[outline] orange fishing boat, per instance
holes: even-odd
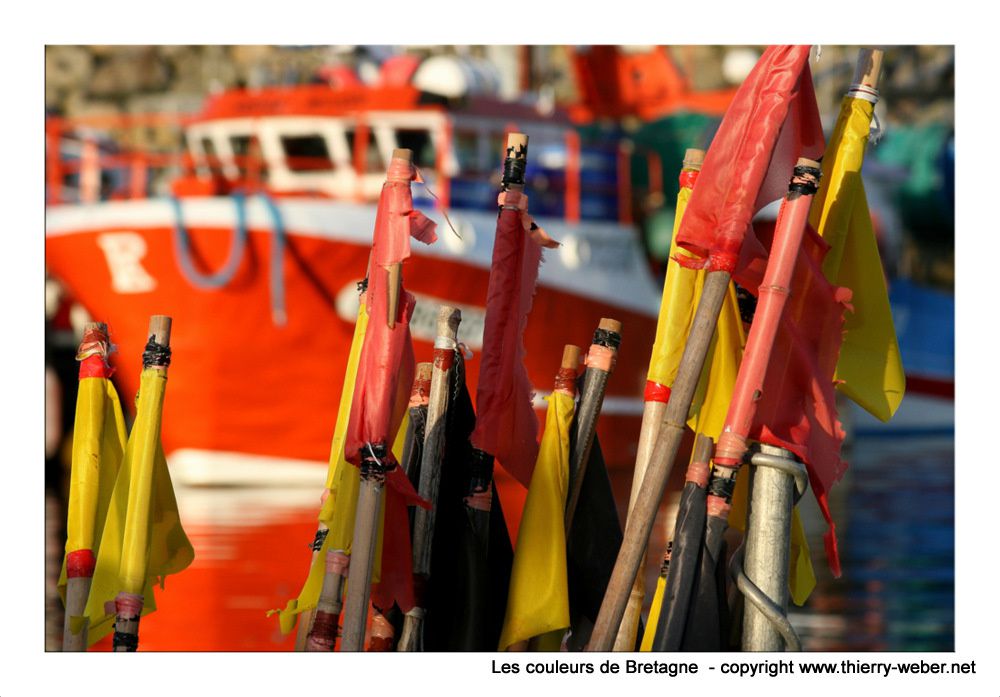
[[[608,388],[600,431],[613,466],[631,464],[641,409],[641,396],[660,294],[632,225],[625,149],[583,146],[567,112],[473,96],[458,106],[408,84],[350,85],[315,85],[227,91],[209,99],[202,114],[183,122],[187,150],[167,163],[131,153],[105,152],[93,139],[79,138],[79,123],[52,120],[49,125],[49,204],[46,215],[46,267],[92,315],[111,324],[119,362],[141,353],[148,315],[169,312],[177,326],[170,394],[164,417],[163,443],[180,476],[227,478],[231,465],[240,479],[326,460],[357,303],[357,286],[365,273],[377,198],[392,148],[410,147],[428,187],[415,186],[415,203],[440,222],[446,209],[454,230],[444,223],[438,244],[416,247],[406,270],[407,286],[419,299],[412,325],[418,361],[431,358],[436,308],[445,302],[463,310],[460,338],[475,352],[480,343],[495,221],[495,186],[505,133],[517,129],[530,134],[532,155],[527,189],[535,218],[562,247],[546,253],[526,337],[528,372],[534,385],[547,386],[564,342],[586,345],[601,316],[615,317],[625,324],[622,358]],[[182,169],[166,196],[150,197],[149,177],[172,164]],[[120,370],[117,377],[126,394],[136,391],[136,371]],[[474,390],[478,370],[473,359],[468,373]]]

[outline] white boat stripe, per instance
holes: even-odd
[[[559,249],[545,251],[538,281],[544,286],[561,290],[655,318],[658,311],[660,291],[649,272],[633,231],[611,223],[585,222],[573,226],[561,220],[537,219],[551,236],[563,243]],[[175,222],[170,201],[161,199],[49,207],[46,212],[46,236],[55,237],[96,229],[117,229],[137,231],[145,227],[172,227]],[[279,202],[285,228],[299,235],[339,240],[362,245],[370,245],[375,209],[372,205],[335,201],[286,199]],[[463,211],[448,213],[460,234],[461,240],[444,223],[438,226],[439,242],[428,247],[418,243],[413,244],[414,256],[444,257],[485,269],[490,267],[496,214]],[[232,228],[236,219],[232,198],[185,198],[183,206],[184,222],[191,226]],[[257,229],[271,229],[272,223],[269,212],[259,199],[249,199],[247,206],[248,226]],[[428,215],[438,218],[439,214],[429,210]]]

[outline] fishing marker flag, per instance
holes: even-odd
[[[120,592],[142,596],[142,615],[156,610],[152,586],[159,584],[162,590],[165,576],[181,572],[193,561],[194,551],[182,527],[167,465],[160,440],[160,422],[167,378],[165,372],[145,366],[141,374],[136,419],[129,437],[110,501],[101,539],[86,615],[90,619],[88,642],[92,644],[112,631],[115,618],[114,601]]]
[[[505,620],[498,650],[504,650],[514,644],[541,636],[541,650],[558,650],[563,632],[570,624],[567,572],[566,537],[563,518],[568,488],[570,449],[570,430],[575,409],[574,397],[557,388],[548,398],[548,410],[537,462],[533,472],[518,533]]]
[[[678,257],[678,262],[685,266],[734,272],[738,266],[757,260],[761,277],[766,253],[754,235],[749,234],[752,216],[765,205],[782,198],[787,190],[789,174],[800,156],[818,160],[823,152],[824,140],[808,65],[809,46],[770,46],[764,53],[737,92],[707,152],[698,182],[692,193],[677,235],[679,245],[696,255],[694,259]]]
[[[847,315],[844,326],[845,333],[837,366],[837,389],[882,421],[888,421],[898,408],[905,390],[905,378],[888,298],[884,273],[874,233],[861,174],[861,170],[878,92],[872,88],[858,83],[843,99],[828,151],[822,162],[823,177],[810,213],[809,223],[831,247],[823,263],[823,271],[830,283],[852,289],[853,312]]]
[[[541,247],[558,246],[527,215],[527,197],[519,189],[523,187],[527,153],[527,137],[520,134],[510,134],[505,162],[503,190],[498,200],[499,207],[486,303],[486,315],[476,398],[477,420],[471,439],[475,448],[492,456],[526,488],[530,485],[531,473],[538,455],[538,421],[532,405],[532,389],[524,363],[526,353],[523,336],[532,305],[541,257]]]
[[[376,456],[373,447],[380,446],[389,462],[386,477],[381,578],[372,598],[378,606],[388,611],[394,600],[405,613],[413,608],[412,565],[406,505],[430,506],[417,493],[389,448],[391,437],[398,433],[406,415],[415,366],[409,323],[415,304],[415,297],[403,289],[399,269],[410,254],[410,236],[428,244],[436,240],[433,223],[413,208],[410,186],[416,175],[411,161],[394,154],[387,172],[376,215],[368,289],[366,295],[369,321],[360,355],[345,441],[345,458],[354,465],[361,466],[364,456]]]

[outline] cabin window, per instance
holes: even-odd
[[[288,136],[281,136],[281,142],[288,169],[294,172],[307,172],[330,171],[334,169],[334,165],[329,153],[325,139],[321,135]]]
[[[356,149],[356,132],[352,129],[345,132],[352,163],[357,168],[359,161],[359,157],[362,158],[363,168],[363,172],[370,173],[384,173],[387,166],[383,162],[378,148],[374,132],[367,128],[367,143],[363,153],[359,153]]]
[[[455,130],[453,138],[453,142],[454,152],[457,159],[460,171],[474,173],[482,171],[482,163],[480,162],[479,143],[479,134],[475,131]]]
[[[429,129],[397,129],[396,134],[397,147],[411,150],[414,155],[414,164],[419,167],[426,168],[431,168],[435,165],[436,155],[431,139]]]
[[[266,173],[266,164],[263,159],[259,142],[256,137],[249,135],[236,135],[229,138],[234,157],[235,163],[239,170],[241,178],[246,178],[250,174],[256,176]]]
[[[221,177],[221,171],[219,159],[213,142],[211,138],[206,136],[200,139],[201,147],[205,157],[205,161],[213,177]]]

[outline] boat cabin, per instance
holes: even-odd
[[[376,201],[393,148],[409,148],[428,186],[413,187],[417,204],[434,206],[433,196],[447,208],[481,210],[495,201],[506,134],[519,129],[531,138],[527,176],[533,214],[570,220],[612,220],[630,223],[628,185],[629,149],[621,142],[581,145],[580,136],[564,112],[552,108],[545,113],[535,105],[476,96],[450,100],[409,86],[385,87],[352,86],[336,89],[320,84],[227,91],[209,98],[202,113],[183,122],[183,154],[169,162],[133,153],[106,158],[92,148],[90,157],[74,155],[94,141],[91,135],[81,147],[69,121],[50,126],[49,189],[63,183],[60,195],[49,194],[50,202],[91,202],[102,199],[139,198],[156,193],[146,181],[167,165],[171,182],[167,193],[179,196],[225,195],[235,190],[263,190],[275,196],[317,196],[360,202]],[[94,181],[96,177],[104,186],[83,188],[68,185],[78,181]]]

